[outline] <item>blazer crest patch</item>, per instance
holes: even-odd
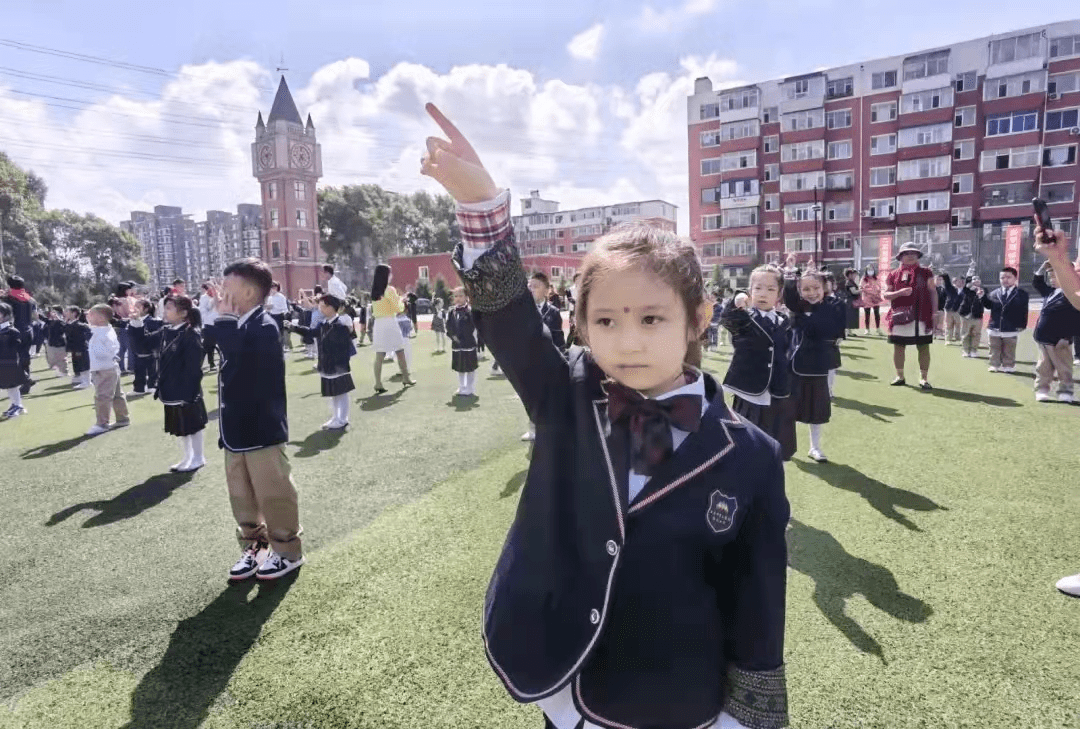
[[[706,517],[708,525],[713,532],[719,534],[725,532],[731,528],[734,522],[737,509],[737,501],[735,497],[727,496],[719,490],[714,490],[711,495]]]

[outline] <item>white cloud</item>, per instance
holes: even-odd
[[[603,23],[598,23],[577,35],[567,44],[567,50],[572,57],[583,60],[595,60],[599,53],[604,27]]]
[[[693,19],[694,17],[711,13],[718,4],[718,0],[686,0],[681,5],[657,11],[650,4],[643,7],[637,22],[640,29],[650,32],[667,32],[678,29]]]

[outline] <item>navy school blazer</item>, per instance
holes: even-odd
[[[960,290],[960,303],[958,308],[958,312],[961,316],[966,318],[981,319],[984,313],[984,301],[985,297],[981,298],[977,296],[976,291],[965,284]]]
[[[948,312],[958,312],[962,302],[964,289],[962,283],[959,288],[954,284],[948,273],[942,273],[946,296],[944,309]]]
[[[1036,275],[1033,280],[1033,286],[1044,298],[1042,308],[1033,333],[1035,341],[1042,344],[1055,345],[1062,340],[1070,340],[1076,336],[1080,336],[1080,311],[1076,310],[1060,290],[1051,288],[1043,275]]]
[[[454,306],[447,312],[445,322],[446,334],[450,338],[454,349],[473,349],[477,347],[476,327],[473,320],[471,311],[469,307],[460,307]]]
[[[156,333],[162,330],[165,325],[162,319],[152,316],[143,317],[141,326],[129,326],[128,330],[131,347],[138,357],[151,357],[163,344],[161,337],[155,337]]]
[[[67,323],[59,319],[50,319],[45,323],[46,331],[46,341],[49,346],[55,348],[66,348],[66,343],[65,332]]]
[[[784,398],[790,395],[790,369],[788,365],[788,344],[791,333],[790,322],[788,318],[778,314],[778,324],[771,326],[758,320],[749,310],[730,306],[722,311],[720,323],[731,332],[734,353],[723,383],[727,387],[741,394],[759,396],[768,392],[772,398]]]
[[[204,352],[202,339],[198,331],[189,325],[185,325],[177,329],[170,327],[160,327],[152,332],[142,332],[140,339],[149,349],[160,345],[159,373],[154,398],[166,403],[192,403],[202,396],[201,382],[203,375],[201,364]],[[129,331],[139,332],[144,327],[131,327]]]
[[[985,309],[989,309],[990,315],[988,329],[996,330],[1002,332],[1017,332],[1027,328],[1029,305],[1029,294],[1015,285],[1010,295],[1006,297],[1001,287],[983,296],[982,303]]]
[[[792,341],[790,354],[792,371],[799,376],[826,376],[835,359],[835,342],[838,324],[836,310],[833,305],[824,300],[812,306],[799,295],[797,278],[786,278],[783,292],[785,305],[792,314]]]
[[[454,258],[472,302],[475,323],[537,427],[533,455],[516,514],[489,585],[484,606],[483,639],[490,664],[515,700],[534,703],[571,685],[576,708],[589,721],[603,727],[661,727],[679,729],[710,725],[723,709],[751,728],[787,725],[783,659],[786,565],[785,527],[789,517],[782,464],[776,442],[729,411],[716,380],[704,374],[708,406],[701,425],[661,467],[632,504],[628,503],[629,435],[622,427],[609,436],[603,374],[586,350],[573,346],[567,359],[553,343],[527,288],[526,276],[510,232],[464,271],[460,244]]]
[[[549,302],[545,301],[539,308],[541,316],[543,322],[550,332],[552,342],[560,349],[566,349],[565,336],[563,329],[563,322],[560,310],[555,306]]]
[[[75,322],[65,322],[65,344],[67,352],[72,353],[88,353],[88,347],[89,341],[92,335],[92,331],[86,322],[76,320]]]
[[[348,325],[338,315],[332,322],[322,321],[316,329],[299,325],[292,325],[291,330],[303,335],[315,335],[318,348],[317,370],[321,375],[330,376],[339,376],[351,372],[350,361],[351,353],[352,327]]]

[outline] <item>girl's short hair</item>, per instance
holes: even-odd
[[[328,306],[336,311],[340,311],[342,304],[341,299],[331,294],[323,294],[318,301]]]
[[[778,266],[771,264],[758,265],[751,272],[749,280],[752,283],[754,276],[761,274],[770,274],[776,277],[777,286],[783,288],[783,273]]]
[[[186,322],[194,328],[201,328],[202,323],[201,312],[189,296],[178,294],[173,294],[165,298],[166,304],[171,303],[183,315]]]
[[[153,304],[149,301],[145,299],[141,299],[137,301],[137,305],[140,309],[146,313],[153,313],[154,309]]]
[[[596,241],[593,250],[586,255],[582,263],[576,313],[576,324],[579,331],[587,331],[588,307],[591,290],[599,278],[608,273],[638,267],[656,276],[679,294],[687,314],[687,325],[696,335],[689,340],[685,361],[696,367],[701,365],[701,347],[695,332],[700,328],[699,313],[705,298],[705,283],[696,248],[690,243],[681,240],[671,232],[639,222],[620,225]]]

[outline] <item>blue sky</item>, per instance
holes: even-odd
[[[415,172],[423,135],[433,132],[418,111],[425,95],[440,101],[487,145],[489,162],[516,191],[540,186],[568,205],[616,202],[596,196],[665,197],[686,209],[685,95],[694,74],[707,72],[718,82],[751,81],[915,50],[1080,15],[1080,10],[1064,3],[1042,9],[1037,17],[1017,2],[863,1],[702,0],[595,2],[368,2],[264,0],[260,2],[70,2],[66,0],[5,0],[0,38],[163,69],[174,74],[186,65],[190,70],[180,79],[0,47],[0,145],[20,163],[39,168],[51,184],[50,202],[119,219],[136,206],[176,203],[196,213],[258,198],[247,160],[248,127],[258,110],[268,110],[282,52],[301,113],[312,112],[322,142],[327,184],[374,181],[402,190],[429,187]],[[117,137],[117,132],[184,139],[179,151],[196,159],[216,160],[228,169],[211,175],[209,163],[171,163],[150,158],[176,147]],[[221,130],[177,125],[154,115],[169,111],[222,120]],[[47,83],[26,73],[104,85],[120,93]],[[77,99],[80,111],[44,106],[45,98],[15,91]],[[572,39],[592,29],[593,33],[568,50]],[[189,176],[183,180],[168,179],[178,169]]]

